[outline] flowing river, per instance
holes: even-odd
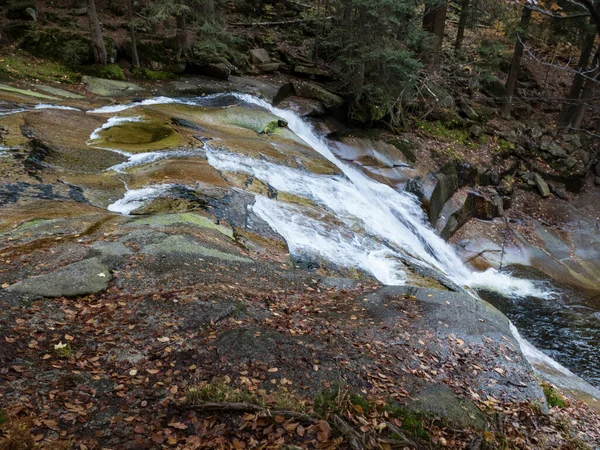
[[[521,326],[527,327],[525,335],[533,338],[538,345],[543,342],[543,333],[529,332],[537,327],[531,307],[525,320],[515,310],[513,301],[532,301],[539,305],[556,305],[557,293],[548,280],[530,280],[492,269],[481,272],[472,270],[463,263],[450,245],[440,238],[430,225],[418,201],[412,194],[397,191],[368,177],[356,168],[338,159],[331,150],[325,138],[317,133],[311,124],[291,111],[279,109],[256,97],[242,94],[219,94],[193,99],[155,98],[136,103],[106,107],[87,112],[94,114],[116,114],[138,106],[175,103],[201,107],[241,105],[246,108],[265,110],[285,120],[290,130],[308,146],[338,168],[341,175],[323,175],[228,151],[208,141],[203,147],[209,164],[220,171],[248,174],[275,189],[307,200],[307,204],[290,203],[262,195],[256,195],[252,210],[286,240],[292,256],[326,261],[334,266],[361,269],[387,285],[401,285],[407,282],[407,269],[416,267],[436,273],[439,277],[476,295],[477,290],[492,293],[487,295]],[[128,189],[125,196],[107,207],[112,211],[128,214],[151,199],[168,193],[175,186],[167,183],[151,185],[137,189]],[[181,156],[182,150],[167,152],[149,152],[136,155],[118,151],[129,159],[109,169],[118,172],[156,160]],[[537,363],[538,370],[543,363],[568,377],[571,373],[536,350],[519,336],[524,353]],[[128,121],[142,121],[143,116],[113,116],[90,136],[89,145],[94,146],[100,131]],[[589,371],[577,370],[593,381],[599,380],[600,368],[588,360]],[[551,353],[556,359],[569,363],[568,353],[559,351]],[[574,369],[581,369],[581,364],[573,364]]]

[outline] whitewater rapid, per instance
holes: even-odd
[[[206,151],[208,162],[218,170],[245,173],[253,176],[277,190],[308,199],[314,204],[313,208],[288,203],[257,195],[252,210],[287,241],[291,254],[312,256],[342,267],[356,267],[369,273],[386,285],[403,285],[406,281],[406,263],[424,266],[438,271],[458,285],[475,289],[486,289],[512,297],[534,296],[544,298],[553,294],[545,286],[491,269],[481,272],[474,271],[465,266],[452,247],[441,238],[430,225],[417,199],[409,193],[396,191],[390,187],[369,178],[357,169],[337,158],[330,149],[325,139],[317,133],[311,125],[292,111],[279,109],[260,99],[247,94],[232,94],[242,102],[260,107],[285,120],[289,128],[310,147],[337,167],[344,175],[320,175],[221,150],[216,151],[208,146]],[[168,194],[170,185],[157,185],[126,192],[126,196],[108,207],[112,211],[128,214],[149,199]],[[135,103],[105,107],[87,112],[95,114],[113,114],[138,106],[166,103],[181,103],[189,105],[202,105],[224,93],[192,100],[160,97]],[[169,157],[168,152],[154,152],[140,155],[127,154],[129,160],[108,170],[120,171],[160,158]],[[117,117],[111,118],[90,136],[91,145],[99,136],[98,132],[127,121],[140,121],[141,117]]]

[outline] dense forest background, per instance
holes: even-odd
[[[225,78],[232,74],[287,72],[312,77],[348,98],[347,117],[355,123],[369,124],[381,122],[397,130],[407,126],[409,117],[432,118],[452,100],[474,95],[480,88],[489,94],[491,106],[499,110],[504,118],[524,118],[539,110],[551,114],[557,129],[569,127],[595,134],[600,127],[596,89],[600,67],[600,3],[591,0],[525,1],[463,0],[452,2],[433,0],[176,0],[60,0],[29,2],[9,2],[4,7],[2,37],[5,53],[3,76],[25,75],[34,58],[52,59],[61,65],[47,75],[63,81],[76,80],[79,73],[92,73],[108,78],[164,79],[185,71]],[[266,53],[248,51],[266,48]]]

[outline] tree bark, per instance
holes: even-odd
[[[87,0],[88,10],[88,15],[90,26],[93,50],[96,63],[106,66],[108,57],[106,48],[104,42],[96,8],[95,0]]]
[[[578,104],[573,116],[571,123],[571,127],[575,129],[580,129],[584,121],[587,103],[592,97],[594,93],[598,78],[600,75],[600,49],[599,47],[593,59],[592,66],[594,69],[586,77]]]
[[[532,10],[524,6],[519,27],[517,34],[517,38],[506,85],[506,97],[502,106],[501,115],[505,118],[509,118],[511,110],[513,96],[515,95],[521,58],[523,53],[525,40],[525,32],[527,29],[530,22]]]
[[[564,128],[570,126],[575,112],[578,106],[577,103],[580,97],[583,86],[586,79],[583,74],[588,68],[591,55],[593,50],[594,42],[596,35],[596,31],[587,33],[578,64],[577,72],[574,77],[572,84],[566,98],[566,102],[563,106],[558,122],[559,127]]]
[[[135,26],[133,22],[133,0],[128,0],[128,19],[130,32],[131,44],[132,59],[132,63],[134,67],[140,67],[140,63],[138,51],[137,46],[136,31]]]
[[[423,19],[423,29],[428,32],[434,35],[434,44],[432,50],[430,62],[431,62],[431,68],[433,72],[438,72],[441,66],[442,52],[442,47],[444,35],[447,10],[447,4],[445,1],[441,1],[435,6],[428,6],[426,7]]]
[[[470,0],[462,0],[461,5],[461,11],[458,24],[457,35],[455,43],[455,53],[458,53],[461,47],[464,38],[464,34],[467,22],[470,14],[470,10],[469,8],[470,4]]]

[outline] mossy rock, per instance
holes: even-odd
[[[138,153],[171,148],[178,146],[181,140],[179,134],[172,128],[160,123],[154,122],[128,122],[99,131],[100,138],[96,140],[92,143],[95,147],[116,149],[134,153]]]
[[[172,73],[164,71],[157,71],[146,68],[138,68],[134,67],[131,71],[132,76],[137,79],[146,80],[156,81],[163,80],[167,80],[175,77]]]
[[[89,73],[98,77],[111,80],[124,81],[125,79],[125,75],[121,67],[117,64],[109,64],[105,66],[98,66],[91,70]]]
[[[33,27],[26,33],[21,42],[21,48],[35,56],[43,58],[50,58],[58,60],[71,67],[78,67],[93,62],[94,58],[93,54],[93,50],[90,39],[84,36],[71,32],[67,32],[57,28],[42,28]]]
[[[145,92],[145,89],[136,84],[123,81],[114,80],[110,80],[88,76],[83,76],[82,80],[85,84],[86,90],[97,95],[107,97],[117,97],[133,95],[137,95]]]

